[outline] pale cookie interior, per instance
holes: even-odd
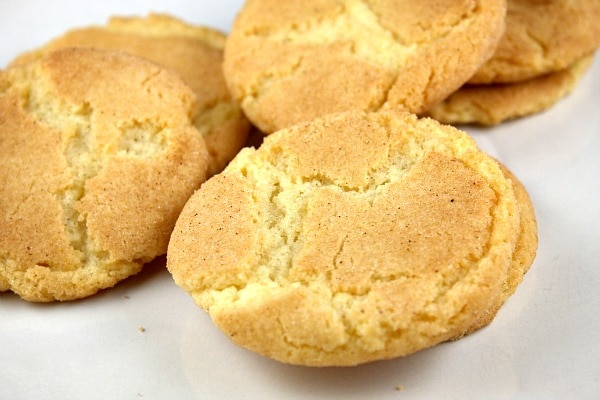
[[[503,175],[497,163],[479,151],[468,136],[452,128],[404,114],[372,114],[352,113],[301,125],[269,136],[258,151],[244,149],[222,174],[210,180],[187,202],[169,244],[168,267],[178,284],[183,287],[235,343],[281,361],[305,365],[353,365],[369,361],[405,355],[462,334],[488,310],[506,279],[519,231],[519,214],[511,184]]]

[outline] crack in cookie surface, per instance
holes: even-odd
[[[52,40],[42,47],[18,56],[10,65],[20,65],[42,57],[49,52],[71,47],[86,47],[114,51],[123,51],[143,58],[164,66],[176,72],[195,93],[197,103],[194,110],[194,124],[204,137],[211,159],[208,172],[209,177],[221,171],[245,143],[250,127],[248,122],[237,102],[231,96],[228,90],[221,70],[225,37],[224,33],[207,27],[190,24],[165,14],[150,14],[146,17],[112,17],[105,26],[92,26],[70,30],[63,35]],[[151,81],[151,75],[147,79]]]
[[[88,101],[80,104],[62,101],[52,92],[45,92],[41,89],[47,86],[37,77],[31,76],[31,90],[28,95],[26,109],[38,122],[48,127],[54,135],[59,135],[63,154],[66,164],[66,171],[69,176],[68,184],[54,193],[63,210],[63,222],[72,247],[80,254],[80,262],[87,264],[102,264],[110,262],[111,255],[97,246],[88,234],[86,214],[80,212],[77,205],[86,194],[86,183],[95,177],[107,164],[113,156],[129,158],[151,159],[160,155],[167,148],[166,137],[160,126],[149,121],[142,122],[134,119],[116,128],[120,132],[111,140],[104,136],[108,133],[100,131],[94,124],[94,113],[103,113],[102,109],[97,111]],[[151,87],[153,80],[158,72],[154,72],[141,81],[142,86]],[[74,270],[80,267],[74,264],[69,269]]]

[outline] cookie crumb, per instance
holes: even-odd
[[[402,391],[404,390],[404,386],[402,385],[398,385],[394,388],[398,391]]]
[[[137,330],[141,333],[143,333],[147,330],[143,327],[141,327]]]

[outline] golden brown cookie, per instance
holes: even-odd
[[[41,59],[0,72],[0,176],[0,290],[11,290],[28,301],[73,300],[91,295],[141,270],[143,264],[166,252],[168,241],[175,222],[185,202],[206,177],[208,154],[202,137],[191,121],[196,95],[171,71],[132,55],[77,48],[49,53]]]
[[[178,73],[197,95],[197,105],[194,111],[195,124],[202,133],[212,159],[208,172],[209,176],[221,171],[224,166],[230,161],[245,143],[250,127],[238,104],[231,98],[223,77],[222,68],[225,35],[218,31],[205,27],[193,25],[165,14],[151,14],[144,18],[132,17],[112,17],[105,26],[95,26],[71,30],[64,35],[51,41],[42,48],[22,55],[13,61],[12,65],[22,63],[59,48],[82,46],[110,50],[119,50],[131,53],[170,68]]]
[[[469,82],[473,84],[518,82],[565,69],[596,50],[600,45],[600,1],[596,0],[507,0],[506,31],[493,57],[477,71]]]
[[[247,116],[262,131],[267,133],[329,113],[351,110],[375,111],[384,108],[402,108],[419,114],[460,87],[493,53],[504,30],[505,0],[456,1],[452,0],[423,1],[373,0],[332,0],[306,1],[250,0],[245,3],[234,24],[225,46],[224,75],[234,97],[240,101]]]
[[[593,56],[588,56],[567,69],[520,82],[501,84],[475,85],[466,85],[430,109],[425,113],[443,123],[452,124],[464,124],[495,125],[504,121],[529,115],[546,110],[571,92],[585,73],[593,61]]]
[[[248,148],[239,153],[223,173],[207,181],[188,201],[174,229],[167,255],[167,266],[178,285],[191,294],[197,304],[208,312],[215,324],[239,345],[282,362],[314,366],[351,365],[405,355],[462,335],[487,314],[505,285],[510,268],[514,267],[515,251],[521,232],[519,209],[511,181],[505,177],[497,162],[478,149],[469,135],[430,119],[418,119],[412,114],[388,112],[371,113],[353,112],[332,115],[285,129],[268,136],[258,150]]]

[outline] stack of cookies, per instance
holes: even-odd
[[[525,188],[507,168],[480,150],[466,133],[421,114],[451,123],[491,124],[540,110],[541,101],[523,98],[539,82],[576,81],[590,61],[600,36],[591,18],[600,14],[596,0],[573,2],[507,2],[503,0],[454,1],[336,0],[300,1],[248,0],[240,11],[229,36],[162,15],[143,18],[114,18],[105,26],[74,30],[37,50],[18,56],[0,76],[0,145],[10,150],[0,160],[0,290],[11,290],[30,301],[69,300],[86,297],[139,271],[145,263],[167,252],[167,267],[174,279],[236,344],[283,362],[309,366],[352,365],[406,355],[438,343],[459,338],[489,324],[533,263],[537,247],[537,228],[533,207]],[[560,20],[570,11],[577,22],[552,45],[535,32],[540,20],[551,15]],[[260,147],[244,146],[251,124],[266,137]],[[472,92],[496,99],[491,113]],[[568,45],[578,35],[589,40],[578,46]],[[503,101],[513,109],[496,112]]]
[[[557,1],[507,0],[506,31],[493,57],[481,67],[466,85],[428,111],[429,115],[444,123],[494,125],[507,120],[533,114],[547,109],[573,90],[592,62],[594,53],[600,45],[600,26],[597,22],[600,11],[600,2],[595,0]]]

